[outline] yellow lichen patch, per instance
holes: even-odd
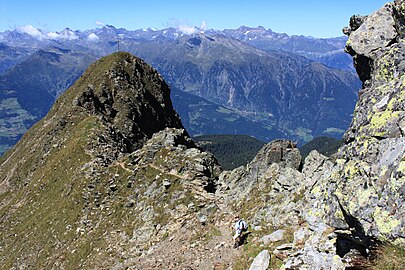
[[[379,129],[383,127],[387,124],[388,121],[393,120],[399,116],[399,112],[385,111],[383,112],[378,112],[374,114],[371,118],[370,123],[372,129]]]
[[[379,59],[376,65],[378,70],[376,75],[376,79],[380,81],[387,82],[391,82],[394,78],[394,73],[393,69],[394,65],[394,57],[392,57],[396,52],[397,48],[392,48],[389,52],[388,56],[383,58]]]
[[[358,200],[358,205],[361,206],[365,205],[369,202],[372,197],[376,197],[378,196],[375,191],[374,189],[370,188],[359,193]]]
[[[388,169],[384,164],[381,168],[380,175],[378,176],[382,177],[387,173]]]
[[[385,234],[388,234],[392,232],[392,230],[399,226],[401,223],[400,221],[396,219],[387,211],[382,210],[380,207],[377,207],[374,212],[374,219],[379,230],[380,231]]]
[[[322,218],[323,215],[322,211],[318,210],[320,209],[312,208],[311,210],[310,208],[307,214],[310,216],[321,218]]]
[[[397,170],[395,171],[400,172],[405,175],[405,160],[402,160],[399,164]]]
[[[353,178],[353,176],[357,174],[359,171],[359,166],[352,161],[349,161],[345,166],[344,171],[344,175],[348,177],[349,178]]]
[[[341,263],[342,258],[341,260],[340,256],[336,255],[333,257],[333,261],[336,266],[337,264]]]
[[[336,162],[338,165],[341,165],[345,163],[347,161],[344,159],[337,159]]]
[[[401,104],[405,101],[405,91],[400,91],[396,94],[398,95],[393,96],[389,102],[387,108],[387,110],[391,110],[390,111],[394,110],[395,107]]]
[[[401,247],[405,246],[405,240],[401,238],[398,238],[394,240],[393,243],[394,245],[399,246],[403,246]]]
[[[339,210],[340,211],[336,211],[334,215],[335,218],[339,219],[344,220],[344,216],[342,212]]]
[[[315,195],[319,194],[321,190],[320,186],[315,186],[311,191],[311,193]]]
[[[360,156],[362,156],[367,155],[369,150],[371,144],[372,145],[373,144],[375,139],[371,137],[367,136],[361,136],[358,140],[358,144],[360,145],[360,149],[359,150]]]
[[[342,197],[343,199],[343,195],[341,191],[337,189],[338,190],[335,190],[333,194],[340,200]]]
[[[402,177],[398,178],[395,178],[394,175],[396,174],[392,174],[391,178],[389,180],[389,185],[390,189],[393,194],[392,198],[390,199],[394,199],[399,198],[400,194],[400,192],[399,192],[402,187],[405,186],[405,172],[404,174],[405,167],[404,162],[401,162],[399,168],[398,166],[397,172],[401,172],[403,174]],[[402,165],[402,169],[401,167]]]

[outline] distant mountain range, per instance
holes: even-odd
[[[250,135],[264,141],[282,137],[291,138],[300,142],[306,142],[317,136],[324,135],[340,138],[350,121],[360,83],[351,66],[350,57],[344,54],[343,49],[346,38],[319,39],[301,36],[291,36],[275,33],[262,27],[255,28],[243,27],[219,31],[213,30],[203,31],[196,29],[189,35],[173,28],[161,29],[142,29],[133,31],[107,26],[98,29],[82,31],[64,30],[60,32],[44,32],[29,25],[12,31],[0,32],[0,152],[13,145],[28,128],[46,114],[56,97],[71,85],[87,67],[90,63],[103,56],[118,50],[130,52],[144,59],[159,71],[172,88],[173,103],[187,129],[192,135],[229,133]]]
[[[0,34],[0,49],[2,53],[0,63],[4,61],[3,56],[5,43],[11,45],[18,53],[23,55],[32,53],[32,48],[43,48],[52,45],[58,46],[59,45],[68,46],[72,48],[89,47],[101,54],[105,54],[116,51],[119,41],[139,42],[160,39],[175,40],[180,37],[191,35],[175,28],[168,28],[159,30],[150,28],[146,29],[129,30],[108,25],[100,28],[82,31],[74,31],[68,28],[60,32],[45,32],[30,26],[19,27],[12,31],[6,31]],[[204,33],[208,35],[221,35],[242,41],[257,48],[267,51],[283,51],[290,52],[304,56],[312,60],[321,62],[327,66],[352,71],[354,72],[351,57],[345,53],[343,49],[348,38],[344,36],[333,38],[318,38],[294,35],[290,36],[286,34],[274,32],[261,26],[255,28],[243,26],[236,29],[214,30],[212,29],[205,31],[196,28],[190,33],[193,34]],[[10,59],[11,62],[19,62],[20,58],[14,56],[14,59]],[[103,46],[93,46],[96,43]]]

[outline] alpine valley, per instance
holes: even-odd
[[[351,121],[351,116],[361,84],[354,71],[351,58],[343,51],[346,37],[323,39],[274,33],[270,29],[242,27],[220,31],[212,30],[205,31],[195,28],[192,34],[186,34],[174,28],[160,30],[148,29],[131,31],[110,26],[86,31],[73,31],[69,29],[50,33],[27,26],[0,33],[0,153],[13,146],[25,131],[46,114],[57,97],[69,87],[93,61],[118,50],[129,52],[145,60],[159,71],[171,87],[174,106],[191,135],[212,134],[245,134],[267,142],[276,138],[291,138],[302,144],[318,136],[341,137]]]
[[[8,54],[2,65],[5,69],[1,79],[2,132],[17,136],[27,130],[19,141],[0,157],[0,268],[5,270],[82,269],[142,270],[146,269],[257,270],[279,269],[336,270],[357,269],[362,270],[405,269],[405,29],[405,0],[398,0],[387,4],[368,16],[353,16],[344,31],[349,38],[344,48],[351,56],[362,84],[354,109],[349,112],[350,100],[356,96],[356,76],[350,71],[337,70],[286,51],[265,51],[222,33],[198,33],[176,36],[176,30],[130,32],[110,27],[87,32],[64,31],[60,33],[37,33],[36,38],[17,31],[2,33],[2,40],[9,40],[3,47]],[[248,163],[231,170],[223,170],[214,155],[201,149],[189,135],[208,124],[222,123],[223,119],[254,131],[268,130],[267,136],[312,136],[333,130],[346,129],[337,153],[327,157],[314,150],[303,157],[292,139],[277,139],[263,145],[254,140],[260,150]],[[232,224],[237,214],[250,224],[241,244],[234,246]],[[198,143],[207,149],[224,146],[224,137],[216,136],[217,145],[212,145],[209,136],[201,136]],[[110,39],[120,33],[120,49],[136,52],[157,68],[128,52],[113,52],[118,45]],[[231,146],[235,156],[249,147],[238,147],[238,141],[249,141],[245,138],[235,137]],[[185,120],[192,128],[188,132],[173,105],[171,94]],[[274,34],[277,44],[290,44],[287,36]],[[312,43],[303,37],[295,37],[292,42],[308,41],[303,48]],[[260,28],[252,32],[273,34]],[[249,30],[238,29],[247,35]],[[332,42],[336,39],[313,42]]]

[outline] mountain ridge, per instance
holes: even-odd
[[[189,131],[197,134],[210,133],[210,125],[216,125],[210,119],[220,119],[227,126],[222,132],[231,133],[236,132],[253,136],[266,141],[282,137],[290,137],[302,143],[320,135],[340,137],[350,122],[350,114],[354,105],[359,82],[352,73],[322,67],[307,59],[289,52],[266,52],[236,39],[228,37],[220,33],[212,34],[198,33],[171,38],[165,37],[163,32],[153,31],[139,31],[140,35],[148,35],[157,32],[162,35],[158,38],[140,38],[125,36],[126,30],[109,27],[98,29],[101,38],[92,42],[86,38],[91,32],[81,34],[66,28],[57,40],[47,39],[33,41],[33,47],[39,46],[40,50],[25,61],[15,66],[21,70],[18,76],[9,71],[1,76],[6,82],[19,81],[26,86],[21,91],[11,83],[3,83],[2,88],[24,93],[28,88],[33,93],[37,91],[51,94],[48,103],[75,79],[87,67],[88,63],[117,49],[117,41],[112,36],[124,33],[120,40],[121,48],[141,57],[153,65],[166,79],[173,88],[197,95],[218,105],[220,112],[211,113],[203,107],[197,108],[200,103],[186,104],[176,103],[184,119],[202,119],[203,123],[184,122]],[[50,104],[25,109],[23,100],[12,100],[5,94],[6,103],[0,109],[7,112],[8,108],[18,108],[19,115],[10,117],[6,115],[3,120],[8,128],[0,133],[1,145],[5,148],[11,146],[32,123],[32,118],[39,119],[48,111]],[[240,127],[234,128],[236,122],[250,123],[251,129],[244,131]],[[315,115],[311,121],[302,121],[297,113]],[[36,65],[42,65],[41,62],[46,64],[50,68],[31,69]],[[27,76],[38,71],[42,73],[38,78]],[[84,56],[85,62],[78,61],[74,55]],[[299,94],[305,99],[309,95],[309,100],[300,103]],[[46,72],[56,74],[48,81]],[[26,94],[22,94],[22,99],[30,101]],[[201,117],[200,109],[209,115]],[[56,65],[54,60],[54,56],[61,59]],[[40,86],[33,86],[35,78]],[[341,96],[347,96],[346,100],[342,103]],[[226,111],[231,111],[231,115],[227,118]],[[184,100],[197,100],[184,97]],[[338,93],[341,88],[345,92]],[[70,67],[73,62],[76,66]]]
[[[283,33],[277,33],[263,27],[253,27],[241,26],[236,29],[230,29],[218,30],[210,29],[204,31],[196,28],[192,33],[185,33],[178,29],[172,27],[161,29],[143,29],[129,30],[122,28],[116,28],[110,24],[101,28],[80,31],[67,28],[59,32],[49,32],[43,31],[32,26],[27,26],[28,29],[21,27],[11,31],[10,30],[0,33],[0,39],[6,43],[12,45],[14,40],[22,39],[24,42],[29,41],[39,47],[42,41],[46,46],[57,40],[64,41],[73,41],[85,44],[92,42],[106,42],[105,39],[113,45],[117,45],[117,39],[147,40],[150,41],[155,39],[164,38],[170,40],[174,40],[180,37],[206,33],[212,35],[222,35],[243,41],[255,47],[269,51],[274,50],[282,50],[300,54],[313,60],[320,61],[325,64],[329,63],[331,67],[340,68],[351,71],[354,71],[351,58],[343,53],[344,44],[347,39],[345,36],[328,38],[317,38],[298,35],[294,35],[290,36]],[[327,56],[338,52],[343,56],[339,61],[344,62],[335,66],[328,61]],[[325,61],[321,61],[324,57]],[[36,33],[35,36],[32,32]]]
[[[197,149],[185,130],[171,105],[169,89],[158,73],[143,61],[127,53],[117,53],[101,59],[89,67],[82,77],[58,99],[48,114],[31,128],[13,148],[0,158],[1,231],[6,233],[0,235],[3,246],[0,258],[2,268],[78,268],[115,266],[117,262],[107,246],[117,244],[116,233],[123,232],[128,235],[126,246],[132,246],[131,255],[150,247],[150,239],[167,234],[179,226],[171,221],[171,216],[179,214],[178,208],[171,210],[165,206],[153,203],[157,198],[174,206],[182,206],[181,213],[187,216],[186,220],[193,220],[196,212],[187,210],[189,206],[208,215],[205,205],[212,207],[210,195],[215,189],[214,178],[219,168],[214,157]],[[21,237],[25,237],[26,243],[17,241]],[[90,254],[95,255],[89,260]]]

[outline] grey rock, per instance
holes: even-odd
[[[387,46],[397,37],[398,33],[396,32],[395,23],[392,10],[392,4],[388,3],[382,8],[368,16],[365,21],[363,17],[361,20],[362,22],[360,26],[358,27],[354,25],[352,28],[357,30],[351,32],[349,38],[347,51],[354,51],[358,54],[368,57],[373,57],[373,51],[383,48]]]
[[[169,188],[171,186],[171,182],[169,180],[165,179],[165,181],[164,179],[162,183],[165,188]]]
[[[144,194],[145,196],[149,196],[156,190],[157,186],[157,185],[156,181],[153,181],[151,185],[150,184],[147,190],[146,190]]]
[[[207,216],[201,213],[197,213],[196,216],[198,220],[201,224],[205,224],[208,220]]]
[[[276,250],[289,250],[293,249],[294,245],[291,243],[286,243],[288,244],[284,244],[276,247]]]
[[[308,229],[304,228],[300,228],[300,229],[294,232],[294,245],[296,246],[305,242],[305,239],[308,237],[309,233]]]
[[[261,231],[262,230],[262,226],[252,226],[252,229],[255,231]]]
[[[299,150],[296,146],[295,142],[288,140],[276,140],[269,143],[262,148],[257,155],[253,161],[254,162],[258,163],[260,162],[262,166],[266,166],[270,165],[274,163],[280,163],[293,168],[298,169],[300,165],[301,161],[301,156]]]
[[[327,225],[325,223],[321,222],[320,221],[317,217],[310,215],[309,214],[306,218],[307,223],[308,221],[309,228],[313,231],[317,232],[318,233],[322,233],[327,229]]]
[[[284,236],[285,230],[278,230],[269,235],[267,235],[261,238],[261,239],[265,245],[269,244],[271,242],[276,242],[282,240]]]
[[[346,269],[345,263],[342,263],[338,256],[317,251],[314,247],[308,247],[310,246],[304,248],[304,253],[296,257],[292,257],[286,260],[284,264],[286,269],[303,269],[314,270],[325,269],[338,270],[342,270]]]
[[[270,261],[270,254],[268,250],[263,250],[256,256],[251,265],[249,269],[250,270],[265,270],[268,268]]]

